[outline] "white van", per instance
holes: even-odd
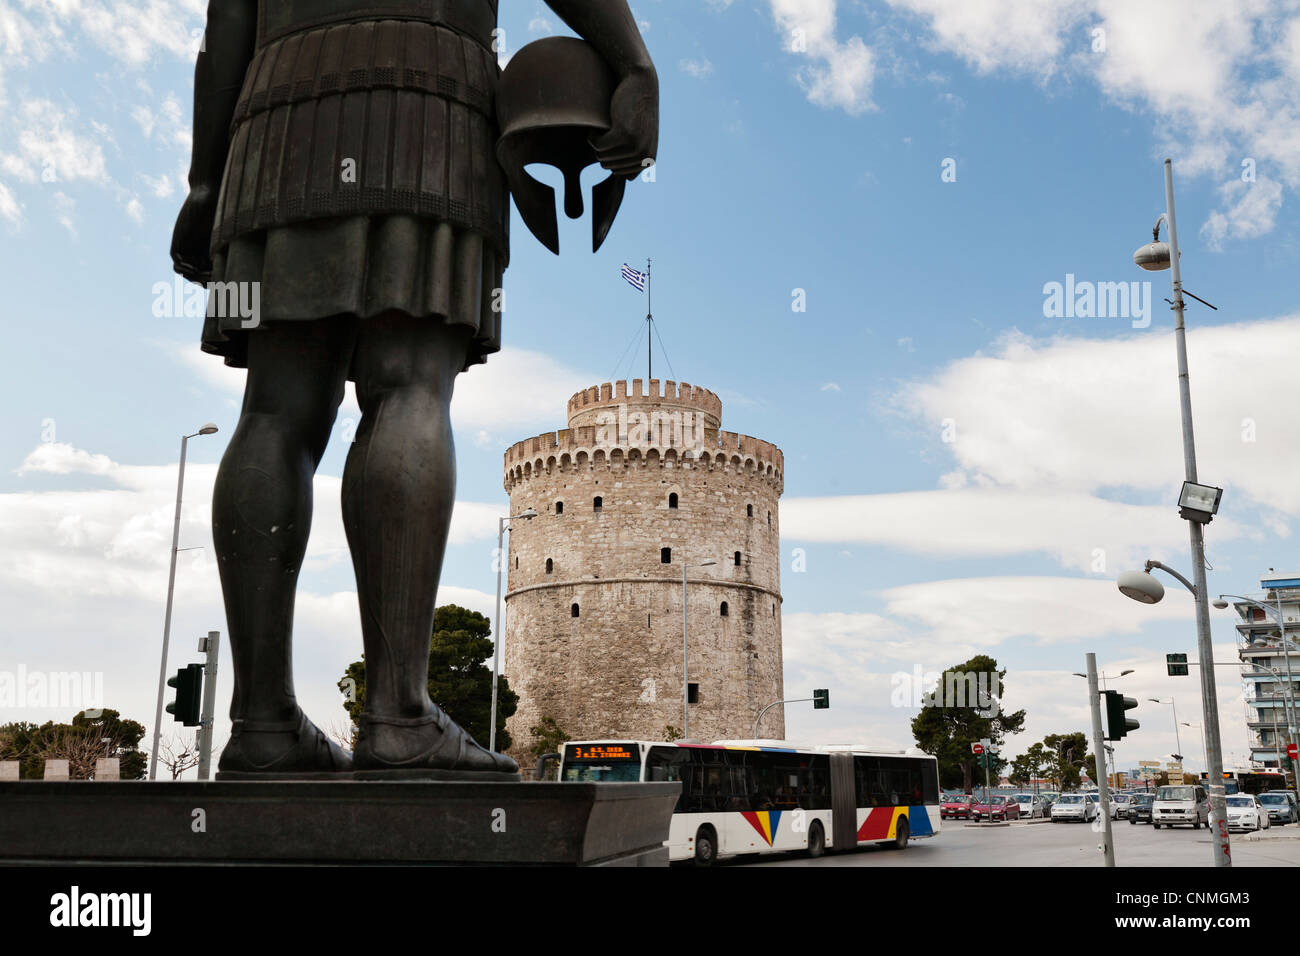
[[[1195,829],[1199,829],[1201,825],[1209,823],[1208,796],[1204,788],[1198,785],[1169,785],[1158,788],[1152,807],[1152,821],[1154,829],[1159,829],[1162,825],[1171,826],[1181,824],[1191,825]]]

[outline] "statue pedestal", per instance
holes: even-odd
[[[663,866],[669,861],[665,843],[680,784],[501,783],[345,780],[317,782],[165,782],[25,781],[0,783],[0,864],[431,864],[464,865]]]

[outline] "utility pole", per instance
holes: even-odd
[[[1114,867],[1115,863],[1109,807],[1109,790],[1106,772],[1106,761],[1095,653],[1087,653],[1087,667],[1088,689],[1092,722],[1095,763],[1101,808],[1103,842],[1102,846],[1106,867]]]
[[[209,779],[214,726],[215,693],[218,663],[219,631],[210,631],[206,638],[199,639],[199,650],[207,653],[204,665],[204,686],[200,727],[199,732],[199,752],[198,779],[203,780]]]

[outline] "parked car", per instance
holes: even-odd
[[[1049,815],[1051,807],[1060,796],[1060,792],[1056,791],[1043,791],[1038,794],[1044,800],[1046,809]]]
[[[1256,796],[1244,794],[1226,796],[1228,823],[1229,830],[1238,829],[1252,831],[1257,831],[1270,825],[1269,815]]]
[[[1030,819],[1046,817],[1048,810],[1048,804],[1042,796],[1029,793],[1016,794],[1016,800],[1019,805],[1020,817]]]
[[[1051,807],[1051,819],[1053,823],[1064,821],[1087,822],[1097,818],[1099,811],[1096,803],[1083,793],[1067,793],[1061,795]]]
[[[1300,822],[1300,809],[1297,805],[1295,795],[1292,791],[1268,791],[1258,795],[1261,806],[1266,810],[1272,824],[1284,825],[1294,822]]]
[[[1129,823],[1135,825],[1140,822],[1152,823],[1152,805],[1154,801],[1154,795],[1147,793],[1139,793],[1131,795],[1126,813],[1126,817]]]
[[[1014,797],[1001,794],[993,794],[984,802],[973,804],[971,808],[971,817],[976,823],[986,818],[992,822],[1020,819],[1020,808]]]
[[[975,798],[970,794],[950,795],[941,806],[941,819],[965,819],[969,817]]]
[[[1132,796],[1126,793],[1121,792],[1110,794],[1111,815],[1112,819],[1122,819],[1126,818]]]
[[[1203,823],[1208,826],[1209,819],[1208,804],[1208,796],[1204,788],[1198,785],[1171,785],[1158,787],[1153,804],[1152,816],[1153,828],[1158,829],[1162,826],[1189,825],[1198,830]]]

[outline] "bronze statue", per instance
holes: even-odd
[[[210,0],[205,43],[196,64],[191,188],[175,227],[171,253],[176,271],[196,283],[259,283],[258,315],[221,315],[210,300],[202,348],[249,372],[241,415],[221,464],[214,491],[213,528],[234,663],[233,734],[218,764],[222,779],[329,776],[515,779],[515,762],[481,747],[431,702],[425,684],[434,605],[454,499],[455,468],[449,408],[455,376],[499,349],[499,292],[508,259],[508,184],[518,184],[525,223],[555,250],[543,206],[547,189],[523,174],[522,162],[551,161],[576,183],[576,169],[598,160],[615,181],[596,188],[594,238],[598,246],[618,209],[623,186],[654,160],[658,135],[658,78],[626,0],[548,0],[549,6],[584,40],[538,41],[512,85],[512,137],[498,131],[497,0]],[[363,416],[347,459],[341,496],[357,582],[367,670],[366,707],[353,756],[331,743],[298,707],[292,684],[291,637],[295,590],[312,520],[312,484],[348,380],[354,380]],[[594,89],[608,104],[575,104],[579,116],[527,107],[528,102],[557,104],[557,89],[590,99]],[[565,211],[578,216],[583,206],[570,187]]]

